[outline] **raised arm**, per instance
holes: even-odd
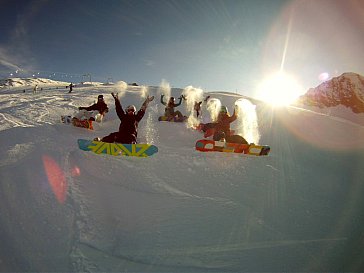
[[[137,114],[137,121],[139,122],[143,117],[148,106],[149,102],[151,102],[154,98],[154,96],[150,97],[148,96],[141,107]]]
[[[164,102],[163,97],[164,99],[164,94],[161,94],[161,98],[160,102],[164,105],[166,106],[167,104],[168,103]],[[154,98],[154,97],[153,96],[153,98]]]
[[[111,93],[111,94],[113,97],[115,101],[115,106],[116,112],[120,120],[122,120],[125,115],[125,113],[121,105],[120,101],[118,97],[118,94]]]
[[[234,107],[234,111],[232,116],[228,118],[228,122],[231,123],[236,120],[238,116],[237,115],[236,110]]]
[[[179,98],[179,102],[176,104],[174,104],[174,107],[176,107],[180,105],[181,105],[183,97],[184,96],[180,96]]]

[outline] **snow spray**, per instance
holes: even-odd
[[[196,115],[194,115],[194,109],[195,103],[197,103],[203,100],[203,90],[199,88],[196,88],[192,86],[187,86],[182,93],[187,99],[186,101],[187,103],[186,107],[188,112],[189,112],[189,117],[187,121],[187,127],[193,127],[198,126],[199,122]]]
[[[215,98],[210,98],[212,99],[209,99],[206,106],[208,111],[210,115],[210,121],[205,120],[207,121],[205,122],[213,122],[217,121],[217,118],[219,114],[221,106],[222,105],[220,100]]]
[[[141,88],[141,96],[143,99],[147,98],[148,94],[149,96],[148,87],[144,86],[143,86]]]
[[[244,137],[249,143],[253,143],[258,144],[260,139],[260,136],[258,124],[256,110],[256,106],[252,104],[249,100],[245,99],[240,99],[235,102],[236,111],[238,115],[237,122],[238,122],[237,127],[237,131],[236,133]]]
[[[118,97],[120,98],[124,96],[127,88],[127,83],[123,81],[119,81],[115,84],[114,91],[115,89],[114,93],[118,93]]]
[[[164,99],[166,99],[170,100],[169,99],[171,95],[171,89],[170,85],[167,81],[163,79],[159,87],[158,91],[159,93],[164,95],[166,98]]]

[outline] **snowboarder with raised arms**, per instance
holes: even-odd
[[[141,120],[144,116],[144,115],[149,103],[154,99],[154,96],[150,97],[148,96],[139,110],[136,113],[136,106],[132,105],[127,106],[125,112],[122,107],[119,99],[117,94],[111,93],[115,101],[115,106],[116,112],[121,122],[119,128],[119,132],[114,132],[106,136],[101,139],[95,137],[95,140],[105,142],[112,143],[133,144],[137,144],[137,139],[138,125]]]

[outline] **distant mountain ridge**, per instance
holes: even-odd
[[[59,81],[43,78],[9,78],[7,79],[1,79],[0,82],[0,88],[9,87],[15,87],[32,86],[36,85],[36,84],[40,86],[45,85],[68,85],[69,83],[70,82],[65,82]]]
[[[364,77],[358,74],[354,73],[345,73],[341,75],[325,82],[314,88],[309,89],[306,94],[302,95],[299,99],[299,103],[310,106],[316,106],[320,108],[332,107],[342,105],[349,108],[355,113],[364,113]]]

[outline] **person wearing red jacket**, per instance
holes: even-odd
[[[237,119],[237,115],[234,108],[233,116],[229,116],[228,110],[226,106],[221,106],[219,114],[216,122],[204,124],[201,124],[201,127],[202,131],[206,132],[208,130],[213,130],[213,140],[218,141],[225,141],[229,143],[235,143],[248,144],[248,142],[241,136],[232,134],[232,132],[230,128],[230,124]]]
[[[154,98],[154,96],[150,97],[148,96],[141,107],[137,113],[136,108],[133,104],[128,106],[124,112],[117,94],[111,93],[115,101],[115,106],[116,112],[121,122],[119,127],[119,131],[110,134],[106,136],[101,139],[97,138],[95,140],[111,143],[133,144],[137,144],[137,139],[138,125],[142,118],[143,118],[148,105]]]

